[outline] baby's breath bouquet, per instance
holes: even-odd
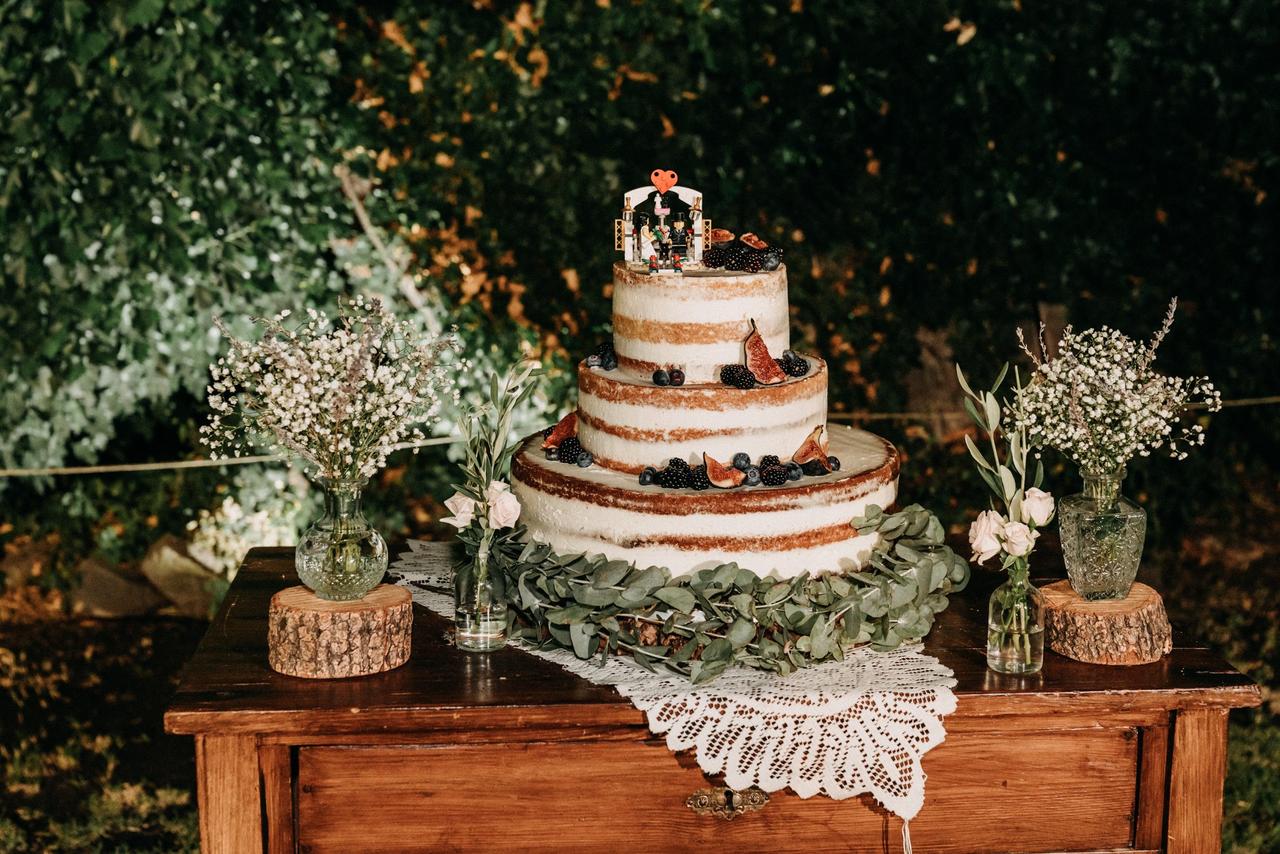
[[[1204,427],[1201,423],[1182,424],[1183,414],[1194,405],[1211,412],[1221,409],[1220,395],[1206,377],[1177,378],[1160,374],[1153,369],[1158,347],[1171,329],[1178,301],[1173,299],[1161,327],[1148,343],[1141,343],[1108,326],[1076,332],[1069,326],[1064,332],[1055,358],[1036,353],[1022,341],[1023,349],[1036,366],[1024,396],[1024,425],[1036,445],[1054,447],[1072,459],[1085,472],[1109,473],[1124,467],[1133,456],[1146,456],[1165,445],[1175,459],[1185,459],[1188,449],[1204,443]]]
[[[1172,328],[1177,302],[1174,298],[1158,331],[1144,344],[1106,326],[1077,332],[1069,327],[1064,331],[1056,357],[1034,352],[1022,341],[1023,348],[1036,367],[1023,394],[1018,423],[1037,447],[1054,447],[1078,464],[1085,482],[1083,494],[1062,499],[1059,515],[1065,565],[1075,591],[1087,599],[1113,599],[1127,596],[1135,580],[1145,539],[1146,515],[1143,509],[1119,494],[1128,461],[1166,447],[1174,459],[1185,459],[1189,449],[1204,443],[1204,423],[1184,421],[1187,412],[1195,407],[1211,413],[1221,408],[1220,394],[1206,377],[1177,378],[1158,373],[1153,367],[1159,346]]]
[[[356,298],[344,305],[335,321],[311,308],[300,323],[290,323],[290,311],[255,320],[264,332],[256,342],[236,338],[219,319],[216,326],[229,341],[230,352],[213,364],[207,398],[213,414],[201,432],[215,456],[240,457],[252,448],[287,452],[304,460],[309,474],[326,489],[326,511],[299,542],[296,559],[300,579],[318,595],[331,599],[358,599],[379,582],[387,565],[386,544],[360,513],[360,494],[369,477],[383,467],[391,451],[424,439],[422,427],[434,420],[444,397],[454,387],[441,357],[458,346],[453,335],[416,341],[411,325],[396,319],[379,300]]]

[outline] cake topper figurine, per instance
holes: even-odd
[[[625,193],[621,219],[615,220],[615,250],[623,252],[626,265],[647,270],[651,274],[679,274],[701,267],[705,237],[712,224],[703,217],[701,192],[678,184],[679,176],[673,169],[654,169],[650,175],[650,184]]]

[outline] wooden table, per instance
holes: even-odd
[[[267,601],[276,590],[296,583],[291,549],[252,550],[183,678],[165,721],[169,732],[195,735],[202,846],[208,852],[476,850],[564,851],[898,851],[900,822],[867,798],[842,802],[775,792],[764,808],[732,820],[694,813],[685,802],[694,791],[712,785],[689,756],[675,756],[647,730],[642,714],[615,693],[512,648],[486,656],[460,653],[445,641],[447,621],[416,606],[413,659],[397,671],[353,680],[315,683],[270,672],[265,648]],[[1129,668],[1090,666],[1047,653],[1043,675],[1024,679],[997,676],[985,669],[985,581],[981,577],[946,610],[925,646],[957,674],[958,709],[946,719],[947,741],[925,756],[926,803],[911,827],[916,852],[1129,851],[1209,852],[1219,850],[1228,709],[1259,704],[1257,687],[1211,652],[1176,636],[1174,653],[1157,664]]]

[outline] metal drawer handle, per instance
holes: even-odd
[[[758,787],[753,787],[743,790],[737,790],[721,787],[706,788],[697,790],[686,799],[686,806],[696,814],[702,816],[710,815],[730,820],[747,813],[763,809],[770,799],[768,794]]]

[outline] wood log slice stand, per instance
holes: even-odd
[[[1068,581],[1062,580],[1043,587],[1046,642],[1055,652],[1081,662],[1110,665],[1137,665],[1155,662],[1172,651],[1172,632],[1161,597],[1155,590],[1145,584],[1135,583],[1125,599],[1089,601],[1084,599],[1072,589]]]
[[[333,679],[367,675],[394,669],[405,663],[410,655],[413,617],[411,596],[405,588],[382,583],[358,601],[333,601],[322,599],[303,586],[293,586],[277,592],[271,599],[268,616],[268,656],[271,669],[286,675],[314,679]]]

